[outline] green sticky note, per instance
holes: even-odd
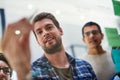
[[[105,30],[107,37],[108,42],[110,46],[115,47],[120,47],[120,34],[119,36],[118,32],[116,28],[105,28]]]
[[[118,16],[120,16],[120,1],[116,0],[112,0],[113,4],[114,14]]]
[[[120,16],[120,5],[114,5],[114,14],[118,16]]]

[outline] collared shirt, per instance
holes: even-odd
[[[59,75],[57,75],[57,74],[52,66],[48,60],[44,55],[43,57],[42,57],[38,59],[34,62],[33,61],[32,68],[32,80],[60,80]],[[97,80],[96,76],[91,66],[88,62],[84,61],[85,60],[76,59],[72,57],[66,53],[68,59],[71,67],[72,72],[71,70],[73,76],[73,80]]]

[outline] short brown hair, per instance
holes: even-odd
[[[61,28],[60,27],[59,23],[53,14],[47,12],[43,12],[35,16],[35,18],[34,18],[32,23],[35,24],[35,22],[39,21],[43,19],[47,18],[53,21],[53,22],[57,28]]]

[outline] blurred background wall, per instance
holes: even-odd
[[[6,25],[8,25],[10,23],[20,19],[23,17],[31,18],[31,17],[40,12],[46,11],[49,12],[53,13],[60,23],[60,24],[63,29],[64,33],[63,37],[63,41],[66,51],[70,53],[71,55],[76,57],[78,58],[83,54],[87,53],[87,48],[85,44],[84,44],[82,40],[81,29],[84,24],[89,21],[94,21],[98,23],[100,25],[105,36],[103,42],[102,41],[103,48],[109,52],[111,51],[111,49],[106,38],[105,29],[104,29],[105,27],[116,28],[120,34],[120,16],[115,14],[114,8],[112,0],[0,0],[0,8],[3,8],[5,11],[5,15]],[[43,53],[42,49],[38,45],[32,32],[31,33],[30,40],[31,52],[32,58],[31,62],[32,62],[41,56]],[[120,2],[120,0],[116,0],[114,1],[118,1],[119,4]]]

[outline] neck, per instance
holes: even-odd
[[[59,68],[68,68],[69,66],[69,62],[65,53],[65,50],[64,49],[60,51],[53,54],[49,54],[45,53],[45,55],[49,61],[52,65],[53,66]]]
[[[105,52],[102,47],[103,46],[99,46],[94,48],[89,48],[88,53],[90,55],[98,55],[106,53]]]

